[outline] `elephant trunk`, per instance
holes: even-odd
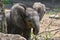
[[[40,23],[39,20],[36,19],[40,19],[39,18],[38,16],[34,18],[34,22],[32,23],[34,23],[33,32],[36,36],[39,32],[40,27]]]

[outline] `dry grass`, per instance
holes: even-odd
[[[43,19],[41,20],[40,27],[40,34],[41,32],[44,33],[44,31],[48,32],[49,31],[51,33],[52,37],[60,37],[60,19],[53,19],[49,18],[49,15],[44,15]]]

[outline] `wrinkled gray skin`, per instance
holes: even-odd
[[[27,20],[26,18],[27,22],[30,22],[26,24],[31,24],[30,27],[32,25],[33,30],[34,34],[38,34],[39,30],[39,16],[37,11],[29,7],[27,9],[26,7],[26,12]]]
[[[38,11],[40,19],[41,20],[46,12],[46,6],[43,4],[39,2],[36,2],[33,4],[33,8]]]
[[[10,16],[8,17],[7,18],[8,30],[7,28],[9,35],[10,33],[15,34],[19,34],[23,36],[28,40],[29,40],[29,39],[31,35],[30,36],[31,30],[32,27],[33,29],[33,31],[35,35],[38,34],[39,30],[39,19],[38,12],[31,8],[25,8],[27,7],[23,5],[25,4],[18,3],[14,5],[13,5],[11,9]]]

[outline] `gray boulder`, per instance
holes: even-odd
[[[20,35],[14,34],[5,34],[0,32],[0,40],[27,40],[25,38]]]

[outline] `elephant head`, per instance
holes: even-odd
[[[26,16],[26,20],[27,24],[29,27],[30,29],[32,27],[33,28],[33,32],[35,35],[38,34],[39,30],[39,19],[38,12],[32,8],[28,7],[27,9],[26,7],[26,14],[25,12]]]
[[[42,19],[46,11],[46,6],[43,4],[39,2],[35,2],[33,5],[33,8],[38,11],[38,15],[39,13],[40,21]]]

